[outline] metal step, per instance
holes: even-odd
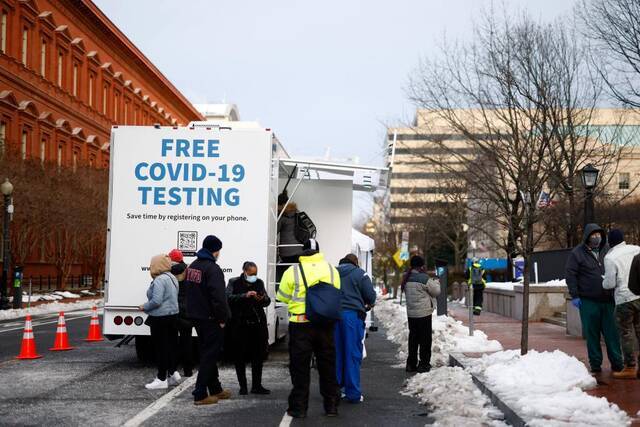
[[[542,322],[555,325],[557,326],[566,327],[567,324],[565,319],[558,317],[548,317],[546,318],[542,318]]]
[[[558,318],[565,319],[566,321],[567,316],[566,312],[555,312],[553,316],[553,317]]]

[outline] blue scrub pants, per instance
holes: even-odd
[[[359,318],[357,311],[349,310],[344,310],[342,313],[342,320],[338,321],[335,326],[336,360],[336,375],[338,383],[344,390],[347,400],[355,403],[360,401],[361,396],[360,381],[360,369],[363,356],[363,340],[365,332],[365,322]]]

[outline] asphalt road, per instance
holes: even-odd
[[[229,366],[221,367],[221,378],[223,385],[234,393],[233,398],[215,405],[200,407],[193,406],[190,383],[174,391],[148,391],[143,386],[154,377],[154,367],[137,362],[133,345],[115,348],[115,342],[87,343],[81,340],[86,336],[90,314],[89,310],[67,314],[67,323],[71,344],[78,348],[67,352],[49,352],[55,333],[57,316],[44,316],[33,320],[38,352],[45,357],[31,361],[19,361],[12,359],[17,353],[23,328],[12,330],[18,325],[8,326],[11,322],[0,322],[0,338],[3,344],[0,348],[0,420],[1,425],[121,425],[172,426],[181,425],[278,426],[282,422],[290,383],[287,367],[287,352],[286,341],[274,346],[264,370],[264,385],[272,390],[271,396],[237,396],[238,387],[233,368]],[[382,329],[367,338],[368,358],[363,362],[362,383],[366,401],[357,405],[344,403],[339,407],[340,416],[334,419],[324,418],[315,370],[308,416],[306,420],[293,420],[292,426],[348,425],[353,426],[423,426],[432,422],[425,408],[414,399],[398,394],[406,377],[403,369],[395,367],[396,346],[386,340]]]

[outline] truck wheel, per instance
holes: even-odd
[[[150,363],[154,361],[154,357],[153,352],[151,338],[150,336],[136,336],[135,341],[136,354],[139,361],[145,363]]]

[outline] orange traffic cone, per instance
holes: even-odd
[[[15,358],[20,359],[35,359],[43,357],[37,354],[33,331],[32,326],[31,316],[27,314],[26,318],[24,331],[20,354]]]
[[[69,345],[67,330],[63,312],[60,312],[57,326],[55,342],[53,347],[48,350],[53,351],[62,351],[71,350],[74,348]]]
[[[98,341],[103,341],[104,339],[101,333],[99,320],[97,312],[97,307],[94,305],[92,309],[92,314],[89,329],[88,335],[85,341],[95,342]]]

